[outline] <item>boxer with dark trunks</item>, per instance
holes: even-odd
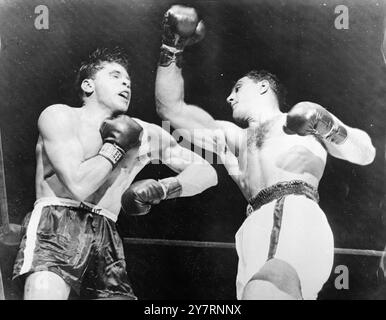
[[[320,290],[329,277],[333,263],[334,247],[333,235],[325,215],[318,205],[318,185],[324,171],[327,154],[361,165],[371,164],[375,156],[375,149],[368,134],[361,130],[347,126],[320,105],[310,102],[299,102],[286,114],[280,110],[283,101],[282,88],[275,75],[265,71],[251,71],[238,80],[227,100],[232,108],[234,119],[247,122],[248,126],[245,130],[231,122],[215,120],[203,109],[187,103],[184,99],[184,82],[181,69],[184,48],[201,40],[205,33],[205,27],[194,8],[174,5],[165,14],[163,24],[164,30],[156,81],[156,91],[157,111],[161,118],[169,121],[182,137],[201,147],[217,153],[231,176],[249,203],[246,218],[236,235],[236,247],[239,258],[236,286],[238,299],[316,299]]]
[[[39,136],[36,148],[36,200],[33,211],[25,218],[26,232],[19,250],[14,268],[14,278],[25,278],[24,299],[68,299],[71,290],[83,298],[126,299],[136,299],[128,278],[122,244],[115,223],[122,204],[123,214],[147,214],[151,206],[163,200],[179,197],[193,196],[216,184],[218,179],[215,170],[202,158],[177,144],[173,137],[159,126],[129,117],[125,113],[128,109],[131,96],[131,82],[127,69],[127,58],[118,50],[98,49],[90,55],[89,60],[81,65],[79,72],[79,81],[83,102],[79,109],[60,104],[50,106],[43,111],[38,120]],[[132,182],[140,170],[152,160],[160,160],[178,174],[158,181],[150,179]]]

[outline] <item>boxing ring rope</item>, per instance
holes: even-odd
[[[124,238],[123,240],[125,244],[132,245],[158,245],[163,246],[184,247],[207,248],[235,249],[235,243],[219,242],[196,241],[184,240],[155,239],[153,238]],[[382,257],[386,252],[382,251],[363,249],[339,248],[334,248],[334,254],[347,255],[371,256],[376,257]]]

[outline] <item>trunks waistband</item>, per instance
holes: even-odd
[[[109,219],[115,222],[117,221],[117,216],[119,215],[114,214],[108,210],[96,205],[87,202],[74,200],[65,198],[53,197],[44,197],[35,201],[34,206],[35,207],[38,205],[42,207],[54,205],[57,206],[73,207],[78,208],[81,210],[86,210],[93,213],[104,216]]]
[[[279,199],[288,195],[304,195],[308,198],[318,203],[319,201],[319,195],[317,189],[311,185],[303,181],[299,180],[291,180],[293,181],[280,182],[269,187],[263,189],[255,196],[249,199],[249,204],[247,208],[247,216],[249,216],[252,212],[257,210],[264,205],[273,201]]]

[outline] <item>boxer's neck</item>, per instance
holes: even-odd
[[[100,126],[105,119],[112,116],[112,110],[98,103],[91,101],[87,101],[80,109],[81,112],[84,119],[88,122],[93,123],[97,126]]]
[[[249,113],[248,120],[248,125],[251,126],[257,126],[272,120],[280,115],[284,114],[281,112],[277,103],[267,103],[269,104],[264,104],[260,105],[255,108]]]

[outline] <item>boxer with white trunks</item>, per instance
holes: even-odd
[[[247,218],[236,234],[236,246],[239,260],[236,284],[238,299],[315,299],[330,274],[333,263],[334,245],[332,232],[325,215],[318,205],[318,185],[324,171],[327,154],[361,165],[371,164],[375,156],[375,149],[368,134],[361,130],[347,126],[319,104],[308,102],[299,102],[287,114],[281,111],[284,99],[283,89],[276,76],[266,71],[250,71],[235,84],[227,100],[232,108],[234,119],[247,123],[248,127],[244,129],[231,122],[216,120],[204,110],[184,100],[184,81],[181,68],[184,48],[203,39],[206,27],[194,8],[174,4],[165,14],[163,24],[164,30],[156,81],[156,93],[157,111],[161,118],[169,121],[182,137],[201,147],[216,153],[249,203]]]
[[[163,200],[179,197],[193,196],[218,183],[216,172],[206,161],[192,152],[180,146],[170,134],[158,126],[126,116],[131,96],[131,82],[127,69],[127,58],[117,49],[111,50],[104,48],[93,52],[79,70],[79,84],[83,104],[79,109],[59,104],[50,106],[43,111],[38,119],[39,136],[36,148],[36,200],[33,212],[25,218],[26,232],[19,250],[14,268],[14,278],[25,278],[24,299],[68,299],[71,290],[82,298],[113,299],[136,299],[127,275],[123,246],[115,225],[121,206],[124,214],[147,214],[151,206]],[[176,172],[176,176],[157,181],[152,179],[138,181],[131,185],[138,172],[152,160],[159,160]]]

